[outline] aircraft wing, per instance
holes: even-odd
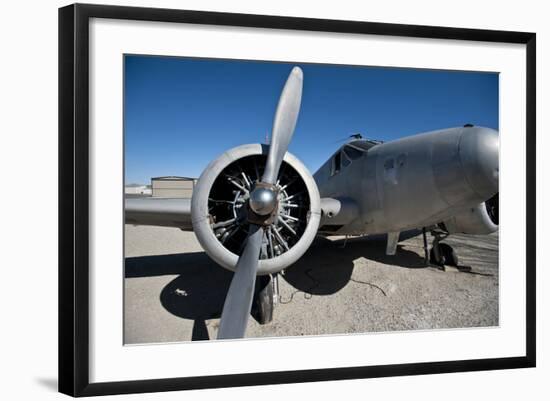
[[[186,231],[192,231],[191,204],[191,198],[160,198],[147,197],[143,198],[127,198],[125,201],[125,224],[176,227]],[[323,218],[321,220],[321,232],[326,231],[331,232],[330,228],[335,227],[339,228],[348,223],[356,217],[357,213],[357,204],[352,200],[345,198],[321,198],[321,204]]]
[[[158,198],[148,197],[146,198],[129,198],[125,199],[125,224],[146,225],[172,227],[176,227],[186,231],[193,231],[191,220],[191,199],[187,198]]]

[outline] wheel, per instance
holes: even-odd
[[[455,250],[450,245],[445,243],[441,243],[440,246],[440,251],[443,256],[444,256],[446,264],[452,266],[458,266],[458,257],[456,254]]]
[[[439,261],[436,257],[434,250],[435,244],[430,251],[430,262],[434,264],[442,266],[446,264],[450,266],[458,266],[458,257],[456,253],[452,247],[448,244],[444,243],[438,243],[439,257]]]
[[[273,300],[273,285],[271,275],[266,276],[259,276],[256,283],[256,289],[251,311],[252,316],[259,324],[264,325],[270,323],[273,318],[274,303]]]
[[[437,257],[436,256],[434,249],[434,248],[439,245],[434,245],[430,250],[430,263],[434,265],[443,266],[444,264],[444,260],[442,254],[441,256],[441,252],[439,252],[439,258]]]

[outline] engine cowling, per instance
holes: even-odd
[[[487,201],[465,211],[444,222],[445,227],[450,234],[456,233],[471,234],[489,234],[498,230],[499,218],[499,204],[498,193]]]
[[[215,262],[228,269],[234,271],[247,235],[249,222],[244,212],[248,205],[249,191],[262,176],[269,147],[258,144],[250,144],[236,147],[224,153],[209,164],[199,178],[193,192],[191,207],[193,229],[203,249]],[[277,208],[271,223],[265,226],[258,270],[259,275],[274,273],[283,270],[298,260],[310,246],[317,233],[321,212],[319,191],[311,173],[296,157],[286,152],[276,185],[278,192]]]

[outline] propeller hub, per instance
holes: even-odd
[[[277,193],[272,189],[268,187],[264,186],[257,185],[255,189],[251,192],[249,201],[249,205],[252,211],[257,214],[263,216],[271,214],[274,210],[277,205]]]

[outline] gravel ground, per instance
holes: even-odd
[[[361,238],[349,239],[345,244],[342,237],[318,238],[302,258],[279,279],[280,299],[275,309],[273,321],[265,326],[250,318],[246,337],[268,337],[406,330],[498,326],[498,233],[487,236],[451,236],[446,242],[454,246],[462,265],[471,267],[471,272],[445,271],[423,265],[422,236],[401,241],[396,256],[385,256],[385,240]],[[169,342],[215,339],[222,307],[232,274],[211,261],[201,248],[193,233],[170,228],[134,226],[126,225],[125,330],[125,344]]]

